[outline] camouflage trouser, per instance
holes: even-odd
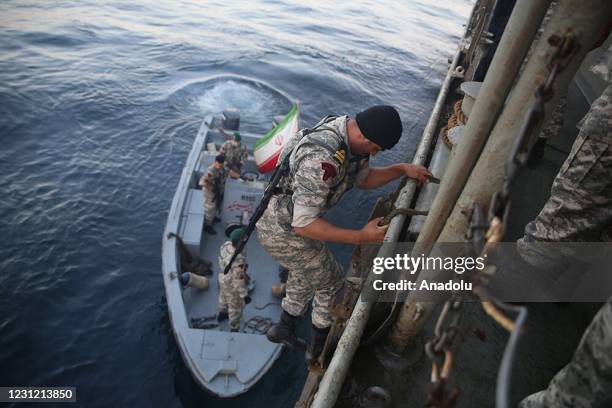
[[[525,235],[518,243],[519,249],[528,261],[547,254],[528,254],[531,248],[530,242],[544,241],[549,242],[587,242],[609,240],[612,221],[612,86],[609,86],[593,104],[591,109],[581,123],[581,129],[569,155],[552,185],[550,198],[534,221],[530,222],[525,229]]]
[[[241,297],[239,292],[233,288],[229,279],[226,281],[219,281],[219,297],[218,308],[219,312],[227,312],[229,316],[229,321],[230,329],[235,330],[239,330],[242,316],[242,311],[245,305],[244,299]]]
[[[612,85],[609,85],[600,98],[596,100],[580,125],[581,131],[553,184],[550,198],[536,219],[527,225],[524,237],[517,243],[520,255],[534,265],[548,265],[556,255],[535,249],[547,247],[532,244],[536,242],[581,241],[610,241],[612,224]],[[520,404],[520,408],[545,407],[612,407],[612,304],[610,299],[598,313],[586,331],[571,362],[554,377],[547,389],[527,397]]]
[[[204,204],[205,224],[213,226],[214,219],[216,215],[217,209],[217,201],[212,193],[203,188],[204,198]]]
[[[527,397],[519,404],[519,408],[541,408],[545,407],[574,408],[612,407],[612,298],[601,308],[585,332],[571,362],[555,375],[547,389]]]
[[[330,312],[334,296],[342,286],[342,278],[343,272],[341,267],[327,247],[322,242],[302,237],[294,233],[290,225],[290,218],[275,209],[276,197],[273,197],[267,210],[257,224],[258,239],[267,252],[283,267],[290,271],[286,285],[286,295],[282,302],[282,307],[285,311],[294,316],[302,316],[305,312],[312,299],[312,324],[319,328],[328,328],[332,323]]]

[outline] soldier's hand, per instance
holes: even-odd
[[[427,184],[429,181],[428,177],[432,176],[428,169],[423,166],[406,163],[404,166],[404,172],[407,177],[417,180],[421,185]]]
[[[389,225],[379,226],[378,227],[378,223],[383,219],[380,217],[370,221],[360,230],[362,239],[361,238],[361,242],[366,243],[378,243],[383,241],[385,235]]]

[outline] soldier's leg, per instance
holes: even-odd
[[[580,132],[569,155],[556,178],[551,189],[551,196],[536,219],[528,224],[525,229],[525,235],[518,243],[519,250],[524,258],[531,263],[538,263],[538,258],[547,257],[545,251],[538,251],[536,246],[529,243],[537,242],[600,241],[606,230],[612,223],[612,178],[610,174],[612,167],[612,85],[606,89],[603,95],[594,102],[591,109],[583,120]]]
[[[215,236],[216,232],[213,227],[215,220],[217,209],[217,202],[210,197],[211,193],[208,193],[205,198],[204,207],[205,218],[204,227],[204,231]]]
[[[608,86],[600,98],[595,101],[580,125],[581,131],[551,189],[551,197],[536,219],[526,227],[525,236],[519,242],[519,253],[533,265],[542,265],[542,258],[551,258],[546,252],[533,248],[544,248],[532,243],[544,241],[594,241],[609,240],[612,221],[612,179],[609,172],[612,167],[612,86]],[[556,375],[547,389],[526,398],[521,402],[521,407],[596,407],[612,406],[612,305],[609,300],[596,316],[586,331],[571,362]]]
[[[225,320],[228,316],[228,301],[227,292],[224,287],[224,285],[220,283],[219,286],[218,312],[218,316],[217,321],[221,321]]]
[[[282,302],[282,308],[292,316],[302,316],[313,298],[315,292],[317,275],[326,275],[319,270],[325,265],[321,262],[327,260],[324,244],[295,234],[282,228],[263,228],[258,225],[258,238],[264,248],[280,265],[289,271],[286,287],[286,295]]]
[[[342,284],[343,272],[342,268],[331,253],[328,248],[324,247],[319,256],[319,266],[316,270],[312,279],[312,283],[315,288],[314,298],[312,304],[312,322],[314,326],[320,329],[325,329],[330,327],[332,323],[332,319],[330,313],[334,297],[341,288]]]
[[[285,208],[287,204],[281,205],[275,195],[269,203],[269,207],[264,213],[257,225],[257,235],[259,241],[266,251],[270,255],[284,268],[290,270],[287,285],[287,289],[291,288],[292,297],[287,302],[283,301],[282,308],[292,316],[298,317],[302,315],[313,293],[313,289],[308,289],[308,281],[302,278],[301,274],[292,273],[292,268],[298,266],[303,257],[300,252],[300,246],[304,246],[304,240],[292,231],[290,225],[291,216]]]
[[[219,289],[218,310],[227,312],[228,308],[228,301],[225,290],[223,290],[223,286],[219,285]]]
[[[314,289],[309,278],[304,270],[290,270],[286,286],[286,294],[281,303],[281,308],[293,316],[303,316],[310,302],[314,295]],[[286,262],[283,266],[289,267]]]
[[[242,313],[245,304],[243,299],[239,296],[231,294],[232,295],[229,301],[228,308],[230,329],[233,331],[237,331],[240,329]]]
[[[207,225],[211,225],[213,224],[217,209],[216,206],[216,202],[210,197],[210,194],[207,194],[205,198],[204,206],[205,214],[205,224]]]
[[[558,407],[563,408],[612,407],[612,300],[608,301],[597,314],[585,332],[577,349],[570,363],[561,370],[552,380],[547,389],[527,397],[519,404],[520,408]]]
[[[304,349],[306,345],[304,341],[298,338],[295,333],[295,326],[299,317],[303,315],[314,295],[315,287],[312,283],[312,277],[321,265],[318,256],[324,247],[321,242],[311,240],[298,236],[292,232],[290,228],[280,225],[273,219],[265,219],[265,214],[257,228],[259,241],[269,254],[283,267],[289,271],[286,286],[286,295],[282,302],[282,312],[280,321],[268,331],[267,336],[270,341],[285,344],[298,349]]]
[[[310,341],[306,353],[306,360],[308,365],[314,364],[322,351],[333,321],[331,314],[332,303],[335,296],[342,287],[342,280],[343,272],[341,267],[329,250],[324,246],[318,258],[320,265],[315,274],[312,283],[315,288],[314,298],[312,304],[312,323]]]

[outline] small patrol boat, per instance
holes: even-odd
[[[230,332],[228,320],[217,322],[219,291],[218,279],[220,272],[218,261],[219,250],[233,226],[247,224],[262,197],[269,176],[260,172],[265,166],[275,168],[269,162],[282,148],[297,126],[298,106],[294,105],[288,115],[275,118],[276,126],[264,136],[241,132],[242,142],[250,152],[239,179],[227,178],[224,197],[220,207],[220,222],[215,224],[216,236],[203,232],[204,214],[203,193],[198,183],[201,176],[212,163],[227,136],[238,130],[240,118],[238,110],[228,108],[222,115],[207,117],[201,125],[184,168],[169,212],[162,243],[162,272],[170,318],[175,338],[184,361],[195,379],[203,388],[220,397],[232,397],[248,391],[270,368],[281,353],[282,345],[269,342],[264,334],[272,323],[278,320],[281,312],[280,299],[272,294],[272,286],[279,281],[279,266],[262,247],[253,233],[245,249],[249,276],[248,291],[252,300],[243,310],[241,326],[239,332]]]

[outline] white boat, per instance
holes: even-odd
[[[221,115],[205,119],[196,137],[184,168],[169,212],[162,243],[162,272],[170,319],[176,340],[185,363],[198,383],[207,390],[220,397],[232,397],[248,391],[270,368],[281,353],[282,346],[268,341],[264,333],[272,322],[277,321],[281,313],[280,299],[272,295],[271,286],[279,281],[278,265],[261,246],[254,232],[245,248],[251,279],[248,290],[252,301],[244,308],[240,332],[230,332],[227,320],[220,322],[216,319],[219,290],[218,283],[219,270],[218,255],[220,246],[228,239],[224,233],[226,225],[247,222],[261,198],[266,184],[266,176],[259,173],[253,155],[254,146],[261,137],[257,135],[241,132],[242,142],[249,149],[249,157],[244,167],[241,179],[227,178],[220,216],[221,221],[215,225],[216,236],[202,232],[204,218],[203,193],[197,184],[201,175],[214,160],[217,153],[213,148],[219,149],[226,136],[238,130],[239,114],[234,110],[227,110]],[[179,276],[186,271],[181,266],[181,251],[186,249],[189,255],[211,261],[213,274],[209,277],[209,288],[202,290],[182,285]],[[185,246],[180,245],[176,237],[180,237]]]

